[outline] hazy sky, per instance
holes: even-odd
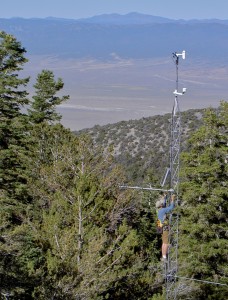
[[[0,0],[0,18],[6,18],[17,17],[30,18],[34,17],[43,18],[51,16],[56,17],[76,19],[97,15],[113,13],[126,14],[130,12],[136,12],[175,19],[206,19],[211,18],[228,19],[228,0]]]

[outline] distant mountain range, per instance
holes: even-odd
[[[182,24],[187,24],[208,23],[215,23],[228,25],[228,20],[210,19],[196,20],[198,19],[187,20],[181,19],[177,20],[161,17],[133,12],[125,15],[115,14],[104,14],[84,19],[80,19],[77,21],[81,22],[97,24],[108,24],[123,25],[127,25],[154,24],[175,23]]]
[[[135,13],[124,15],[113,14],[96,16],[90,18],[74,20],[70,19],[49,18],[41,19],[24,19],[20,18],[4,19],[0,19],[0,29],[16,36],[31,55],[52,55],[64,58],[75,58],[79,59],[88,57],[102,60],[113,59],[113,55],[123,58],[143,59],[169,56],[175,50],[185,49],[190,55],[189,59],[199,60],[204,59],[217,62],[227,63],[228,57],[228,20],[219,20],[215,19],[207,20],[173,20],[165,18]]]

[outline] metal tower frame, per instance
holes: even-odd
[[[179,85],[178,87],[179,82],[178,73],[179,58],[180,56],[185,60],[185,50],[181,54],[173,53],[173,57],[175,62],[176,68],[176,88],[173,94],[175,95],[174,103],[172,112],[171,127],[170,155],[170,189],[175,191],[176,197],[175,206],[179,206],[179,181],[180,159],[180,154],[181,134],[182,130],[181,123],[181,114],[179,106],[179,101],[178,97],[186,92],[186,88],[183,88],[182,92],[178,92]],[[179,225],[179,213],[171,213],[169,223],[170,221],[169,236],[169,249],[167,265],[165,267],[166,298],[166,300],[176,300],[178,292],[177,280],[178,264],[178,247]]]

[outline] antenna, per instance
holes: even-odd
[[[183,95],[187,90],[187,88],[183,88],[181,93],[180,91],[179,93],[176,89],[173,93],[175,95]]]
[[[173,53],[174,58],[176,55],[177,59],[179,56],[182,56],[183,61],[186,57],[186,51],[184,50],[183,49],[182,53],[175,53],[177,52]]]

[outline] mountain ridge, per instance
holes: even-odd
[[[120,25],[129,24],[145,24],[160,23],[158,24],[165,23],[182,23],[180,24],[187,23],[216,23],[228,25],[228,19],[219,19],[215,18],[207,19],[175,19],[147,14],[144,14],[136,12],[130,12],[126,14],[111,13],[96,15],[89,17],[79,18],[75,19],[69,18],[53,17],[51,16],[43,18],[35,17],[37,18],[26,18],[20,17],[4,18],[0,18],[1,19],[11,20],[14,19],[37,20],[54,20],[69,22],[78,22],[108,24],[122,24]]]
[[[47,55],[58,56],[64,58],[95,58],[101,60],[112,60],[112,53],[116,53],[119,57],[126,58],[141,59],[165,57],[177,49],[185,49],[197,60],[205,59],[218,62],[227,63],[228,57],[228,27],[225,23],[179,22],[164,23],[120,24],[111,24],[99,22],[91,23],[91,18],[86,21],[50,19],[25,19],[16,18],[12,19],[0,19],[0,29],[12,34],[20,40],[28,52],[32,55]],[[124,20],[128,20],[129,16],[123,16]],[[144,15],[137,15],[137,17],[144,18]]]

